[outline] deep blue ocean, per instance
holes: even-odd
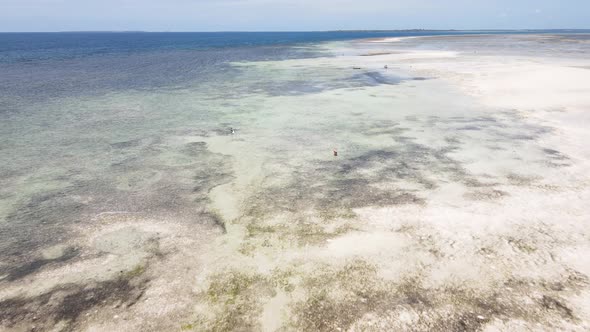
[[[413,30],[411,31],[338,31],[316,32],[229,32],[207,33],[170,33],[116,32],[28,33],[0,33],[0,62],[34,61],[48,59],[65,59],[83,56],[111,54],[124,54],[170,50],[201,50],[205,49],[281,45],[286,45],[367,38],[412,36],[483,34],[515,34],[532,33],[528,30],[508,31],[503,30],[473,31],[441,31]],[[559,33],[572,32],[572,30],[535,30],[534,33]],[[580,32],[590,32],[586,31],[576,30]]]
[[[113,91],[176,88],[197,82],[204,83],[222,79],[234,69],[228,63],[238,61],[261,61],[326,56],[313,48],[304,46],[327,41],[335,41],[385,37],[443,35],[484,34],[524,34],[532,31],[435,31],[413,30],[409,31],[344,31],[322,32],[240,32],[192,33],[103,32],[25,33],[0,33],[0,113],[12,113],[33,102],[43,102],[50,98],[101,94]],[[533,33],[568,33],[581,31],[549,30],[538,30]]]

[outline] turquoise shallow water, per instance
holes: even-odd
[[[320,104],[302,97],[332,91],[349,91],[393,85],[412,78],[396,76],[394,72],[343,70],[326,59],[310,65],[306,62],[280,65],[281,61],[333,57],[318,41],[414,35],[479,34],[484,32],[415,32],[381,32],[162,34],[122,33],[0,34],[0,117],[0,149],[3,157],[0,174],[0,232],[3,260],[0,270],[7,273],[33,260],[38,250],[67,238],[70,224],[85,222],[98,213],[117,211],[173,216],[205,223],[217,223],[208,208],[208,194],[211,189],[235,178],[234,160],[226,155],[210,152],[204,138],[230,135],[229,127],[238,127],[243,139],[249,133],[252,147],[264,145],[263,151],[276,159],[275,151],[288,154],[295,142],[304,141],[317,146],[276,164],[303,162],[315,148],[330,149],[332,144],[356,146],[346,140],[359,131],[358,122],[345,116],[332,122],[309,112],[312,107],[328,114],[340,103],[319,100]],[[186,143],[178,137],[198,137],[201,142]],[[367,152],[368,146],[357,146],[359,155]],[[305,122],[298,124],[288,122],[292,116]],[[273,145],[273,139],[286,141],[283,146]]]
[[[460,32],[334,32],[330,33],[126,34],[0,34],[0,77],[0,150],[2,154],[0,201],[1,270],[7,273],[35,259],[38,250],[67,238],[72,224],[88,222],[99,213],[121,211],[154,216],[169,216],[201,223],[215,224],[216,220],[209,212],[210,190],[244,176],[235,172],[252,167],[281,167],[276,178],[296,184],[306,173],[328,177],[334,170],[320,162],[317,166],[315,152],[336,148],[347,149],[353,163],[394,158],[389,151],[372,151],[373,130],[386,129],[402,139],[409,128],[399,127],[400,113],[386,113],[405,92],[387,87],[416,79],[391,70],[343,68],[329,60],[339,55],[320,41],[367,37],[435,34],[456,34]],[[333,182],[314,200],[324,207],[333,203],[328,197],[342,196],[346,209],[373,201],[422,200],[417,197],[386,191],[377,195],[369,194],[370,181],[341,169],[343,179]],[[220,136],[234,140],[216,142],[224,146],[241,145],[250,152],[236,162],[234,154],[210,148]],[[404,111],[410,116],[429,103],[426,98]],[[455,117],[467,112],[464,105],[454,105]],[[288,201],[298,194],[286,191],[282,197]],[[390,101],[377,98],[384,93],[393,95]],[[238,135],[232,137],[229,127],[238,127]],[[422,147],[407,144],[411,154]],[[302,204],[314,203],[311,192]],[[272,195],[259,204],[274,204]],[[428,116],[437,116],[435,108],[427,110]],[[351,198],[359,195],[364,203],[353,202]],[[358,99],[346,99],[353,93],[359,93]],[[254,195],[258,187],[251,193],[242,193],[244,197]],[[460,165],[452,166],[461,176]],[[440,42],[429,47],[445,47]],[[366,44],[364,48],[370,51],[373,46]],[[348,166],[353,171],[361,166]]]

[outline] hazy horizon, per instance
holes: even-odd
[[[123,1],[107,0],[97,3],[86,0],[79,1],[65,0],[0,0],[0,32],[59,32],[82,31],[134,31],[157,32],[246,32],[268,31],[279,32],[358,30],[513,30],[590,29],[586,13],[590,11],[590,3],[579,0],[560,1],[552,0],[533,1],[527,0],[516,3],[506,0],[474,4],[464,0],[454,0],[443,3],[434,0],[402,1],[368,0],[361,3],[350,0],[330,0],[320,2],[285,0],[272,1],[264,0],[228,0],[218,1],[204,0],[200,1],[174,0],[165,2],[158,0],[129,0]]]
[[[354,29],[332,30],[218,30],[214,31],[166,30],[80,30],[67,30],[45,31],[0,31],[0,33],[302,33],[325,32],[406,32],[416,31],[433,32],[443,32],[447,31],[464,32],[483,32],[487,31],[494,32],[529,31],[533,32],[546,31],[572,31],[589,32],[590,28],[566,28],[544,29],[529,29],[525,28],[521,29],[431,29],[410,28],[406,29]]]

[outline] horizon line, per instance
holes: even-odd
[[[0,31],[1,34],[20,33],[301,33],[324,32],[445,32],[450,31],[463,32],[467,32],[471,31],[475,32],[498,31],[585,31],[590,31],[590,28],[553,28],[549,29],[543,28],[500,29],[494,29],[489,29],[348,29],[326,30],[218,30],[212,31],[166,30],[78,30],[44,31]]]

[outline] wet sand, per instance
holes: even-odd
[[[55,109],[82,108],[86,114],[109,107],[120,111],[100,120],[105,131],[90,135],[84,123],[58,142],[75,146],[100,140],[114,128],[125,128],[125,136],[110,139],[104,152],[78,157],[89,166],[76,172],[76,164],[55,161],[27,175],[4,175],[7,190],[13,190],[30,204],[14,212],[18,198],[8,196],[0,211],[6,223],[33,216],[40,224],[23,227],[7,241],[4,250],[19,250],[25,265],[7,261],[0,280],[0,321],[6,331],[382,331],[386,330],[441,331],[584,331],[590,329],[590,154],[588,126],[590,122],[590,37],[582,35],[554,36],[549,35],[429,37],[328,43],[317,46],[327,57],[304,59],[234,63],[241,75],[228,88],[244,89],[237,98],[222,98],[214,88],[201,87],[174,92],[136,92],[62,101]],[[212,110],[210,118],[197,117],[189,110],[197,104]],[[132,127],[134,118],[149,119],[149,127]],[[157,107],[176,110],[162,117],[157,113]],[[47,229],[58,230],[59,237],[43,235]],[[30,133],[48,138],[48,150],[54,135]],[[30,240],[35,246],[18,245]],[[239,128],[233,135],[226,128]]]

